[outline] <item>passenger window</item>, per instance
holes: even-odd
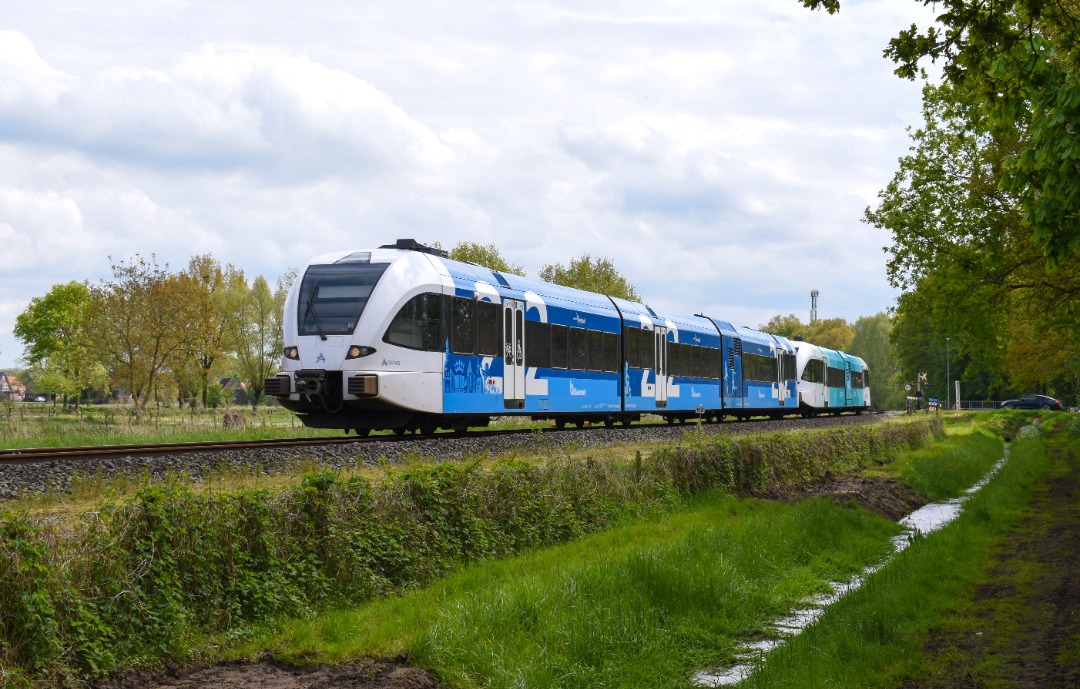
[[[595,330],[590,330],[587,332],[588,342],[588,353],[587,366],[588,370],[598,372],[603,370],[603,333]]]
[[[528,344],[525,358],[526,366],[547,368],[551,368],[551,328],[549,324],[535,321],[526,321],[526,340]]]
[[[683,377],[682,358],[683,345],[675,342],[668,343],[668,373],[673,377]]]
[[[603,370],[606,372],[618,372],[620,359],[619,350],[619,342],[617,333],[609,333],[605,332],[603,335],[603,351],[604,361]]]
[[[655,364],[655,347],[653,331],[650,330],[640,329],[641,339],[641,349],[640,360],[641,368],[650,369],[654,368]]]
[[[501,305],[496,303],[480,301],[476,303],[477,336],[476,349],[477,353],[483,356],[497,356],[501,354],[501,346],[500,315]]]
[[[570,368],[576,370],[585,370],[587,363],[587,340],[586,331],[581,328],[570,328],[570,342],[569,346],[570,360]]]
[[[551,329],[551,356],[553,368],[568,368],[568,330],[567,326],[552,324]]]
[[[628,365],[632,368],[641,368],[640,357],[640,329],[628,327],[627,325],[624,329],[624,335],[627,351],[627,359]]]
[[[421,294],[413,298],[401,308],[392,321],[383,339],[389,343],[413,349],[432,351],[442,351],[440,340],[441,308],[442,297],[436,294]]]
[[[452,352],[460,354],[473,354],[475,350],[475,337],[474,300],[469,298],[455,297],[452,300],[451,314],[450,347]]]

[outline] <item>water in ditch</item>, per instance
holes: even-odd
[[[750,676],[763,662],[769,652],[800,633],[824,614],[828,607],[861,586],[866,578],[886,565],[893,556],[906,548],[917,535],[926,535],[948,524],[959,515],[966,500],[987,484],[1008,459],[1008,445],[1002,458],[979,482],[969,488],[960,497],[944,502],[927,504],[900,520],[905,531],[893,538],[893,554],[883,562],[868,567],[848,582],[831,582],[832,593],[810,597],[788,615],[772,621],[767,626],[771,637],[742,644],[736,655],[737,663],[729,668],[716,668],[699,672],[694,677],[696,683],[703,686],[716,687],[735,685]]]

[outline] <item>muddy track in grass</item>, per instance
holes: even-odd
[[[976,588],[971,606],[944,630],[937,630],[925,648],[935,670],[930,676],[906,682],[901,689],[980,689],[984,687],[1062,689],[1080,687],[1080,475],[1080,462],[1075,451],[1050,446],[1047,450],[1055,465],[1046,486],[1036,496],[1018,529],[1008,535],[993,554],[986,582]]]

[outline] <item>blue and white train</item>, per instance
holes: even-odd
[[[717,421],[726,416],[739,418],[861,411],[870,406],[868,368],[859,357],[731,324],[709,316],[656,311],[647,305],[495,271],[476,265],[449,260],[444,252],[401,239],[396,244],[365,251],[342,251],[314,257],[294,284],[284,307],[284,352],[282,371],[266,381],[265,392],[296,413],[308,427],[351,429],[360,434],[379,429],[430,434],[441,428],[459,431],[487,424],[492,416],[519,415],[566,425],[630,423],[649,413],[673,422],[696,418]]]

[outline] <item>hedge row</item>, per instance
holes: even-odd
[[[941,431],[940,423],[930,420],[914,423],[740,439],[719,438],[661,451],[635,461],[609,463],[554,461],[544,464],[505,460],[483,469],[479,463],[445,463],[397,471],[376,482],[324,472],[306,475],[298,485],[281,491],[253,490],[229,494],[193,493],[185,486],[157,486],[143,490],[127,504],[74,518],[49,520],[11,513],[0,514],[0,684],[72,685],[126,666],[180,657],[193,635],[241,630],[254,622],[355,603],[420,585],[463,563],[510,555],[534,547],[565,542],[634,515],[665,507],[709,488],[743,491],[806,479],[863,464],[887,452],[917,447]]]

